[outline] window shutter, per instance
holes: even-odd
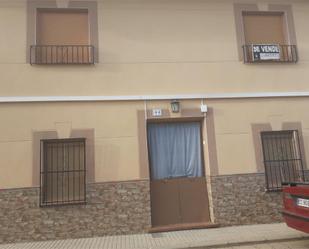
[[[86,10],[47,10],[43,9],[38,11],[37,18],[37,45],[89,45],[89,34],[88,11]]]
[[[283,13],[256,13],[244,12],[243,17],[245,36],[246,44],[286,44],[286,41],[284,27],[284,17]]]

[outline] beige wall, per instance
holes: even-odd
[[[7,76],[2,73],[5,72],[3,65],[13,64],[15,68],[20,64],[24,64],[26,59],[26,53],[25,49],[26,39],[26,28],[25,24],[26,18],[26,4],[20,4],[16,5],[12,4],[6,4],[0,3],[0,33],[1,37],[0,44],[0,62],[1,64],[0,71],[3,76],[1,82],[1,89],[4,89],[9,85],[9,81],[5,80]],[[10,73],[7,74],[9,77]]]
[[[308,90],[307,75],[309,76],[309,34],[307,30],[309,3],[305,1],[240,1],[251,3],[260,3],[261,10],[268,4],[292,4],[295,22],[300,61],[297,65],[291,64],[244,65],[238,58],[236,35],[234,20],[233,1],[228,0],[216,1],[194,1],[174,0],[163,1],[147,0],[129,1],[112,0],[99,1],[98,8],[99,40],[99,63],[94,66],[31,66],[26,63],[26,6],[24,0],[14,0],[15,4],[6,1],[0,4],[0,55],[1,95],[111,95],[160,94],[227,92],[282,91],[303,91]]]
[[[58,136],[65,137],[69,135],[71,130],[95,129],[95,181],[99,182],[106,181],[120,181],[144,179],[141,168],[140,146],[145,146],[145,144],[140,145],[138,125],[138,112],[143,111],[146,103],[141,102],[104,102],[82,103],[18,104],[0,104],[1,127],[0,132],[0,188],[28,187],[33,186],[33,153],[40,153],[33,151],[33,132],[52,131],[58,131]],[[281,130],[284,123],[301,123],[306,153],[305,157],[309,159],[309,120],[306,107],[309,103],[309,99],[305,98],[290,99],[230,100],[204,101],[213,112],[206,115],[207,120],[213,115],[215,128],[214,133],[215,142],[206,135],[204,148],[205,152],[205,166],[206,174],[210,175],[210,168],[216,167],[219,174],[253,173],[258,171],[252,129],[252,124],[270,124],[273,130]],[[201,100],[189,100],[180,102],[182,110],[187,109],[198,109],[201,104]],[[147,103],[148,110],[155,108],[170,109],[170,101],[152,101]],[[210,146],[216,146],[210,150],[216,154],[218,164],[209,165],[209,157],[215,156],[208,154]],[[204,127],[203,131],[205,135],[205,131],[211,127]],[[170,117],[180,117],[179,113]]]
[[[153,0],[141,0],[133,1],[109,0],[99,1],[98,7],[99,33],[99,63],[94,66],[31,66],[26,63],[26,19],[26,0],[0,1],[0,96],[81,95],[119,95],[246,92],[291,91],[308,91],[309,65],[309,33],[307,29],[309,18],[309,2],[302,0],[289,1],[285,0],[243,0],[242,3],[257,3],[262,10],[268,7],[268,3],[279,4],[292,4],[296,31],[300,62],[296,64],[286,64],[244,65],[238,58],[236,32],[234,21],[233,3],[241,1],[220,0],[194,1],[178,0],[157,1]],[[144,102],[94,102],[90,103],[0,104],[0,188],[32,187],[33,149],[32,133],[36,131],[45,131],[58,130],[60,134],[66,134],[66,129],[95,129],[95,181],[135,180],[142,178],[139,150],[138,125],[138,110],[144,110]],[[216,152],[216,160],[210,160],[206,148],[206,173],[215,166],[219,174],[231,174],[257,172],[257,165],[251,124],[270,123],[273,129],[281,129],[283,122],[301,122],[303,130],[306,152],[309,147],[309,121],[307,113],[308,100],[304,98],[289,99],[231,100],[206,101],[213,112],[215,147],[211,140],[206,142],[205,147],[213,146],[212,153]],[[169,108],[169,101],[156,101],[147,103],[148,108]],[[199,108],[200,100],[194,101],[182,101],[181,105],[186,108]],[[208,165],[207,161],[212,162],[217,161],[217,165]]]
[[[263,158],[256,154],[256,144],[260,139],[254,140],[252,125],[267,125],[273,130],[277,130],[286,129],[286,124],[291,123],[300,123],[302,130],[302,134],[304,145],[304,158],[309,160],[309,119],[307,114],[308,98],[286,98],[266,99],[219,100],[206,100],[204,101],[213,112],[206,115],[206,119],[210,118],[214,118],[214,129],[209,132],[214,132],[215,142],[210,137],[205,137],[205,146],[204,144],[206,174],[209,175],[210,168],[218,167],[218,174],[222,175],[229,174],[255,173],[259,171],[257,161],[262,162]],[[193,101],[180,101],[181,107],[190,109],[194,108],[199,109],[201,101],[197,100]],[[146,104],[149,109],[158,107],[165,108],[169,108],[169,102],[160,102],[156,101]],[[209,151],[216,151],[218,164],[209,165],[208,157],[214,155],[208,155]],[[207,129],[213,129],[210,127],[204,127],[204,134]],[[210,174],[216,174],[215,170]],[[209,147],[215,146],[215,149]]]
[[[219,174],[253,173],[257,171],[257,166],[256,157],[252,131],[252,124],[269,124],[273,130],[281,130],[285,123],[301,123],[305,150],[305,157],[309,159],[309,119],[307,113],[307,107],[309,103],[309,99],[305,98],[295,98],[293,99],[267,99],[253,100],[213,101],[209,101],[208,105],[213,107],[214,113],[216,141],[219,170]]]
[[[0,189],[6,187],[27,187],[32,186],[33,157],[33,132],[51,131],[56,130],[59,137],[66,137],[70,134],[70,130],[95,129],[95,181],[135,180],[140,178],[137,130],[137,110],[145,108],[143,103],[111,103],[86,103],[56,104],[32,104],[0,105],[1,126],[0,133]]]
[[[1,118],[0,131],[0,189],[5,188],[28,187],[33,186],[33,182],[39,182],[33,178],[33,170],[37,170],[37,178],[39,174],[38,167],[34,165],[33,154],[39,154],[39,148],[33,152],[34,143],[33,134],[39,132],[45,132],[56,131],[59,138],[65,138],[70,136],[72,130],[94,129],[94,133],[95,166],[94,173],[96,182],[108,181],[120,181],[144,179],[146,177],[140,174],[146,169],[141,170],[142,164],[140,161],[140,146],[146,146],[145,144],[139,145],[139,137],[138,122],[146,120],[139,120],[138,113],[145,111],[145,102],[142,101],[138,102],[100,102],[78,103],[61,103],[5,104],[0,104],[0,114]],[[170,109],[170,101],[156,101],[146,103],[149,110],[156,108]],[[199,101],[187,101],[181,104],[183,108],[199,108]],[[175,118],[179,115],[173,115]]]

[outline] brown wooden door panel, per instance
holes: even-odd
[[[198,178],[182,178],[178,180],[180,197],[180,201],[181,223],[191,223],[208,222],[210,221],[209,206],[208,196],[207,189],[206,180],[203,176]]]
[[[204,177],[198,178],[180,178],[161,180],[157,180],[151,181],[151,201],[152,223],[152,227],[189,223],[203,223],[210,222],[209,205],[206,181]]]
[[[179,206],[179,198],[178,179],[169,179],[167,180],[155,180],[151,181],[151,201],[152,223],[153,226],[162,226],[166,225],[179,224],[180,219]]]

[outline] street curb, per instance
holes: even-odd
[[[309,240],[309,236],[304,236],[304,237],[281,239],[267,240],[269,239],[255,241],[239,242],[234,242],[236,243],[230,242],[221,244],[217,244],[201,246],[191,246],[175,248],[173,249],[210,249],[231,247],[240,246],[260,245],[262,244],[273,243],[292,242],[305,240]]]

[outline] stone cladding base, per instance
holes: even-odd
[[[151,225],[150,204],[150,192],[149,181],[134,181],[130,182],[106,183],[97,183],[87,185],[87,204],[83,205],[75,205],[52,207],[39,207],[39,188],[32,188],[8,190],[0,190],[0,243],[4,243],[28,241],[76,238],[112,235],[142,233],[148,231]]]
[[[210,178],[213,202],[213,208],[215,220],[218,223],[222,225],[235,225],[252,224],[281,222],[283,221],[281,213],[282,205],[282,192],[265,192],[265,175],[263,174],[257,173],[255,174],[229,175],[223,176],[215,176]]]
[[[31,188],[7,190],[0,190],[0,243],[61,239],[83,238],[110,235],[131,234],[148,232],[151,225],[150,191],[149,180],[140,181],[87,184],[87,204],[39,208],[39,188]],[[263,173],[252,174],[230,175],[207,177],[208,185],[211,185],[212,205],[215,221],[223,226],[249,224],[283,222],[281,214],[282,204],[282,192],[265,192],[265,177]]]

